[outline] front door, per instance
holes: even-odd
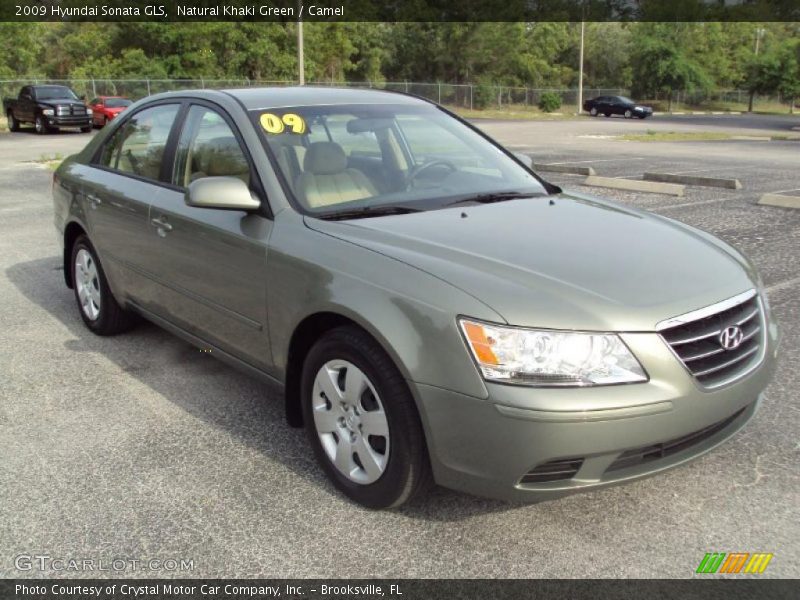
[[[256,192],[258,187],[245,150],[233,128],[220,112],[208,105],[191,105],[186,116],[176,148],[172,180],[173,187],[153,199],[149,215],[150,233],[144,257],[146,269],[153,274],[160,287],[160,293],[151,297],[151,309],[174,324],[257,367],[268,368],[271,363],[266,327],[266,277],[267,243],[273,222],[263,215],[241,211],[190,207],[185,202],[185,190],[192,181],[209,176],[231,176],[241,178]]]

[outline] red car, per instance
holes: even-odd
[[[113,96],[99,96],[96,98],[92,99],[89,105],[93,112],[92,120],[95,127],[103,127],[133,103],[131,100],[123,97]]]

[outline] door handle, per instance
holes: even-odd
[[[102,199],[92,194],[88,194],[87,193],[86,198],[90,204],[92,209],[96,209],[101,203],[102,205]]]
[[[163,217],[160,217],[151,219],[151,224],[157,227],[157,231],[160,236],[165,237],[166,233],[172,230],[173,228]]]

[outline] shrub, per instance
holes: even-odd
[[[545,92],[541,94],[538,104],[539,109],[545,112],[552,112],[560,108],[562,103],[561,95],[553,92]]]
[[[496,91],[494,87],[485,83],[479,83],[473,90],[473,109],[484,109],[493,104],[496,103]]]

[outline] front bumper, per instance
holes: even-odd
[[[90,127],[92,124],[92,115],[81,115],[79,116],[50,116],[46,117],[46,122],[49,127],[54,128],[81,128]]]
[[[651,378],[647,383],[585,388],[534,388],[488,383],[489,399],[474,398],[432,386],[412,384],[423,418],[434,475],[438,484],[469,493],[511,501],[537,501],[645,477],[694,459],[727,440],[755,414],[775,367],[778,331],[775,323],[769,323],[764,358],[758,367],[740,380],[714,391],[703,390],[656,333],[623,334],[623,339],[646,368]],[[562,462],[578,467],[572,475],[549,481],[526,475],[551,462],[558,471]]]

